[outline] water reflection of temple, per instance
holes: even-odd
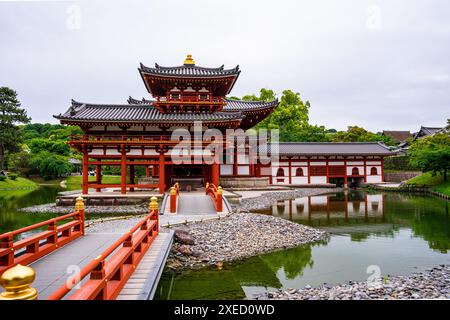
[[[297,221],[307,221],[316,223],[320,221],[327,222],[334,222],[354,220],[359,220],[375,222],[378,221],[384,221],[384,194],[378,194],[350,193],[345,193],[306,197],[289,200],[276,201],[266,213],[282,218]]]

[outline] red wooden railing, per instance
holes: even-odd
[[[83,200],[80,196],[77,201],[75,212],[58,217],[0,235],[0,275],[8,269],[20,263],[24,265],[31,263],[83,235],[84,235],[84,225],[85,217]],[[47,227],[47,230],[28,236],[24,236],[25,233]],[[73,220],[60,225],[56,225],[60,222],[71,218]],[[13,240],[21,236],[25,237],[16,241]]]
[[[207,195],[211,196],[212,199],[216,208],[217,213],[218,212],[222,212],[223,210],[223,194],[222,196],[223,191],[221,187],[220,186],[216,187],[215,185],[211,183],[207,183],[206,186],[205,191]]]
[[[179,195],[179,186],[178,182],[171,187],[169,196],[170,198],[170,213],[176,213],[177,211],[177,199]]]
[[[68,279],[68,281],[47,298],[50,300],[59,300],[65,297],[79,283],[89,275],[89,279],[82,284],[69,298],[71,300],[112,300],[116,298],[153,242],[158,233],[158,206],[156,197],[152,197],[149,214],[101,254],[87,265],[78,273]]]

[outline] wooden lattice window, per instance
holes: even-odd
[[[378,175],[378,171],[376,167],[372,167],[370,170],[370,174],[373,175]]]
[[[325,166],[311,166],[310,169],[310,175],[313,176],[326,176],[327,174],[327,167]]]
[[[352,170],[352,175],[359,175],[359,169],[357,167],[353,167]]]
[[[304,173],[303,168],[297,168],[296,171],[296,176],[304,176]]]
[[[277,173],[277,177],[284,177],[284,169],[282,168],[278,168]]]

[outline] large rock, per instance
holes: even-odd
[[[193,238],[187,231],[178,229],[179,230],[175,230],[174,237],[175,241],[181,244],[192,245],[196,244]]]

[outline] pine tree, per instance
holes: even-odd
[[[13,152],[18,151],[21,140],[19,129],[16,124],[21,123],[29,123],[31,119],[27,115],[26,111],[21,108],[21,104],[17,98],[17,93],[13,90],[7,87],[0,87],[0,170],[4,170],[4,160],[5,152],[8,151]]]

